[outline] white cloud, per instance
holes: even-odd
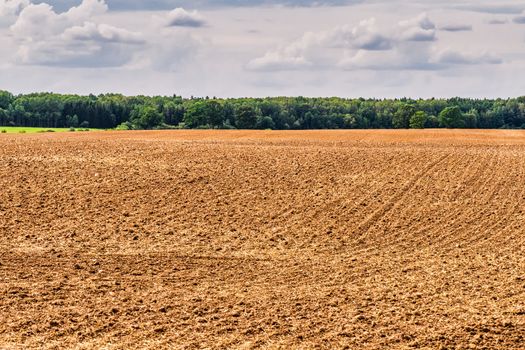
[[[70,22],[79,22],[87,19],[93,16],[107,12],[108,7],[104,0],[82,0],[81,4],[75,7],[73,7],[66,12],[59,15],[59,17],[63,17],[67,18]]]
[[[472,25],[466,24],[448,24],[439,27],[439,30],[451,32],[471,31],[473,30],[473,29]]]
[[[343,59],[338,62],[338,67],[347,70],[374,70],[378,71],[395,70],[435,70],[441,68],[430,63],[429,58],[431,54],[431,47],[429,42],[397,41],[394,49],[386,52],[379,52],[360,50],[355,53],[346,53]]]
[[[171,33],[168,35],[164,35],[157,38],[152,38],[149,46],[143,54],[144,58],[143,58],[149,67],[159,71],[171,71],[169,72],[179,71],[184,64],[190,61],[198,56],[202,48],[210,45],[209,43],[205,43],[199,39],[188,33]]]
[[[376,20],[372,18],[360,22],[357,26],[353,27],[348,26],[348,25],[337,27],[332,30],[320,33],[319,40],[323,45],[331,47],[337,47],[351,49],[359,49],[375,51],[380,51],[392,49],[392,40],[387,35],[381,34],[376,26]]]
[[[52,6],[46,3],[37,4],[30,4],[22,9],[16,21],[11,27],[11,31],[19,37],[27,37],[31,39],[35,39],[59,33],[71,26],[75,24],[82,23],[96,15],[103,14],[109,9],[103,0],[83,0],[79,6],[73,7],[68,11],[59,14],[54,11]]]
[[[339,67],[348,70],[366,69],[364,70],[417,70],[421,71],[432,70],[443,70],[458,66],[469,65],[484,65],[488,64],[492,65],[504,63],[500,57],[486,52],[468,52],[449,49],[439,50],[428,44],[423,45],[410,42],[400,42],[396,49],[385,53],[381,53],[361,50],[354,55],[348,55],[340,61]]]
[[[136,44],[145,43],[141,34],[105,24],[97,24],[90,22],[84,22],[83,26],[74,26],[66,29],[61,35],[60,38],[66,42],[79,41],[91,41],[117,43]]]
[[[306,58],[301,55],[290,55],[289,50],[285,49],[281,51],[272,51],[265,54],[264,56],[254,59],[247,64],[247,68],[251,70],[263,70],[267,71],[290,70],[304,68],[313,66],[312,62],[308,61]]]
[[[30,4],[29,0],[0,0],[0,28],[4,26],[8,26],[12,24],[16,19],[16,18],[22,9]]]
[[[288,45],[284,45],[275,50],[268,51],[264,56],[252,60],[247,64],[247,68],[251,70],[267,70],[271,71],[280,70],[289,70],[305,68],[314,66],[308,57],[315,54],[316,48],[320,46],[323,39],[324,33],[318,34],[311,32],[307,32],[299,39]]]
[[[14,19],[3,40],[7,44],[0,48],[0,59],[3,63],[10,62],[14,65],[39,66],[49,66],[67,68],[79,68],[124,67],[134,69],[149,69],[174,71],[180,68],[181,64],[199,52],[202,42],[194,37],[190,32],[166,27],[167,23],[176,27],[183,26],[193,27],[204,24],[204,18],[197,12],[187,12],[180,8],[159,16],[145,17],[139,31],[131,30],[117,24],[104,22],[109,18],[109,10],[105,0],[84,0],[78,5],[60,13],[47,3],[34,4],[21,0],[10,0],[19,2],[18,7],[9,2],[9,7]],[[1,0],[2,10],[8,9],[5,0]]]
[[[383,67],[416,67],[418,62],[406,62],[408,56],[412,55],[411,60],[419,58],[409,51],[402,55],[401,48],[407,46],[404,42],[417,42],[422,43],[434,41],[436,37],[436,26],[425,13],[406,21],[399,22],[398,26],[387,31],[379,29],[374,18],[362,21],[356,26],[352,27],[347,25],[336,27],[334,29],[315,33],[311,32],[306,33],[299,39],[286,46],[282,46],[278,49],[269,51],[264,55],[249,62],[246,68],[254,70],[282,70],[317,67],[321,66],[335,68],[351,69],[363,67],[383,69]],[[341,51],[327,51],[328,48],[339,48]],[[420,48],[411,48],[413,53]],[[400,52],[389,52],[395,49]],[[332,57],[326,56],[332,53]]]
[[[203,27],[206,23],[204,17],[200,15],[198,11],[193,11],[189,12],[182,8],[177,8],[172,11],[168,13],[166,20],[166,25],[176,27]]]
[[[436,28],[435,24],[431,21],[426,13],[424,13],[411,20],[401,21],[399,24],[401,30],[400,39],[408,41],[432,41],[436,40]]]
[[[453,7],[460,10],[485,13],[498,14],[518,14],[523,11],[524,5],[519,1],[515,1],[515,4],[509,3],[500,3],[497,1],[489,1],[485,3],[480,3],[480,0],[474,1],[468,1],[464,4],[459,3]]]
[[[67,16],[60,16],[54,12],[52,7],[46,3],[42,3],[37,5],[31,4],[23,9],[15,23],[10,28],[13,35],[17,38],[28,42],[37,40],[60,33],[64,29],[70,24],[67,20]]]
[[[181,7],[196,6],[200,8],[211,8],[215,9],[222,8],[248,7],[265,6],[294,7],[308,7],[331,6],[338,6],[356,4],[364,2],[364,0],[175,0],[156,0],[152,1],[140,0],[111,0],[111,8],[119,11],[142,10],[152,10],[163,11],[172,8],[174,3]],[[49,3],[55,3],[62,7],[76,0],[48,0]]]
[[[2,17],[6,16],[15,15],[19,13],[22,9],[28,5],[29,5],[29,0],[0,0],[0,16]]]
[[[509,19],[495,18],[487,21],[488,24],[496,25],[500,25],[509,23]]]
[[[462,52],[449,49],[445,49],[437,53],[437,55],[432,59],[432,63],[442,64],[461,65],[484,64],[500,64],[503,62],[502,59],[492,54],[486,52],[480,53]]]
[[[318,32],[307,32],[299,39],[287,45],[284,45],[275,50],[269,51],[261,57],[253,59],[247,64],[247,68],[251,70],[277,70],[298,69],[319,66],[334,66],[338,58],[333,58],[334,49],[349,50],[383,51],[392,49],[392,39],[382,33],[377,29],[375,19],[361,21],[357,26],[353,27],[347,25],[336,27],[330,30]]]
[[[522,14],[514,18],[513,17],[513,22],[519,24],[525,24],[525,11],[523,12],[522,13]]]
[[[234,96],[300,95],[319,96],[333,95],[374,97],[467,95],[472,96],[517,96],[525,90],[525,50],[522,25],[489,25],[489,19],[510,23],[524,10],[523,0],[504,0],[505,4],[512,5],[516,10],[492,7],[481,12],[466,11],[460,7],[496,4],[496,0],[448,0],[441,2],[426,0],[391,0],[366,1],[350,6],[273,6],[279,2],[314,5],[314,0],[264,0],[246,2],[228,0],[231,6],[222,6],[226,1],[153,0],[148,2],[136,0],[116,0],[84,2],[80,10],[70,12],[70,6],[80,4],[82,0],[32,0],[53,5],[39,9],[42,23],[32,25],[37,16],[15,30],[10,29],[29,2],[23,0],[0,0],[1,14],[10,16],[0,16],[0,85],[16,93],[49,90],[62,92],[93,93],[116,91],[131,94],[168,94]],[[168,15],[176,4],[191,13],[194,7],[206,24],[200,27],[168,26]],[[402,21],[416,16],[424,8],[434,28],[416,19]],[[443,31],[463,24],[472,26],[472,31],[455,33]],[[426,41],[410,41],[418,31]],[[333,5],[342,0],[329,0]],[[373,17],[378,20],[361,21]],[[12,6],[16,1],[22,5]]]
[[[56,13],[50,4],[42,3],[37,5],[31,4],[23,8],[16,21],[10,28],[10,32],[18,48],[15,61],[19,63],[33,65],[55,65],[83,67],[120,66],[131,60],[137,45],[143,43],[142,35],[137,33],[103,23],[99,24],[92,22],[96,16],[106,13],[108,8],[104,0],[83,0],[81,4],[62,13]]]
[[[438,43],[436,33],[438,26],[424,13],[414,18],[399,22],[395,27],[379,29],[374,19],[363,21],[354,27],[342,26],[326,31],[305,33],[301,38],[277,49],[269,51],[264,55],[249,62],[247,69],[266,71],[322,68],[352,70],[443,70],[457,65],[490,64],[497,64],[502,63],[501,59],[493,54],[481,53],[464,53],[450,49],[437,52]],[[468,30],[467,25],[451,24],[440,28],[453,32]]]
[[[29,0],[0,0],[0,16],[4,17],[5,16],[18,14],[23,8],[29,5]]]

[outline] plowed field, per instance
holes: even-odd
[[[253,132],[233,131],[103,132],[0,136],[0,348],[147,349],[248,349],[252,348],[335,349],[525,349],[525,131],[428,131],[375,131]]]

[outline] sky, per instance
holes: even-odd
[[[525,1],[519,0],[237,0],[0,0],[0,88],[17,94],[43,91],[81,94],[114,92],[129,95],[164,95],[236,97],[295,96],[325,96],[386,98],[407,97],[420,98],[461,96],[477,98],[512,97],[525,95]]]

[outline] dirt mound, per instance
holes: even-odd
[[[514,131],[334,131],[286,132],[230,131],[114,132],[41,135],[0,135],[0,348],[150,348],[305,348],[391,349],[396,348],[461,349],[523,349],[525,338],[525,132]]]

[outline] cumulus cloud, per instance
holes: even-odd
[[[83,67],[118,66],[123,65],[131,59],[138,44],[144,43],[141,34],[106,24],[93,22],[95,16],[106,13],[108,8],[104,0],[83,0],[81,4],[61,13],[56,13],[52,6],[46,3],[26,5],[20,12],[16,21],[10,28],[10,33],[18,48],[15,60],[19,63],[33,65],[49,65]]]
[[[198,11],[195,10],[190,12],[182,8],[177,8],[172,11],[168,13],[166,21],[166,26],[181,27],[201,27],[206,24],[205,19],[200,15]]]
[[[0,0],[0,27],[12,24],[16,19],[16,18],[20,12],[24,8],[30,4],[29,0]]]
[[[503,62],[501,58],[488,53],[467,53],[450,49],[438,51],[427,45],[422,46],[418,46],[411,44],[406,44],[396,50],[380,55],[374,52],[360,51],[353,56],[346,57],[339,63],[339,67],[348,70],[364,69],[371,70],[441,70],[460,65],[488,65],[500,64]]]
[[[255,59],[251,61],[247,64],[247,68],[251,70],[277,71],[282,70],[291,70],[309,67],[313,66],[312,62],[309,61],[304,57],[300,55],[289,55],[286,51],[274,51],[266,53],[264,56]]]
[[[152,38],[149,46],[143,55],[146,65],[158,71],[171,71],[169,72],[179,71],[184,64],[198,57],[203,47],[208,47],[212,44],[185,32],[180,32],[176,33],[171,33]]]
[[[356,27],[345,26],[341,26],[329,31],[324,32],[319,35],[320,42],[326,46],[377,51],[388,50],[392,48],[392,39],[380,33],[376,26],[376,21],[373,17],[372,19],[361,21]]]
[[[36,4],[30,4],[21,11],[16,21],[10,28],[12,33],[19,38],[26,38],[30,40],[38,39],[53,35],[59,34],[69,27],[78,23],[82,23],[95,15],[104,14],[107,10],[107,6],[103,0],[84,0],[79,6],[73,7],[68,11],[59,14],[55,12],[52,6],[46,3]]]
[[[384,51],[392,49],[392,39],[381,33],[376,26],[375,19],[370,19],[360,22],[357,26],[353,27],[347,25],[336,27],[330,30],[318,32],[307,32],[299,39],[287,45],[284,45],[274,50],[269,51],[261,57],[254,59],[247,64],[247,68],[253,70],[282,70],[297,69],[317,66],[334,64],[334,60],[330,56],[330,49]]]
[[[51,40],[44,42],[38,42],[31,46],[24,46],[20,47],[17,53],[17,61],[27,65],[38,65],[45,66],[85,68],[108,67],[114,67],[123,66],[131,60],[131,56],[129,51],[116,46],[104,46],[96,43],[82,44],[73,43],[65,44],[58,40]]]
[[[301,41],[294,43],[289,46],[282,46],[277,49],[266,52],[263,56],[255,58],[248,62],[246,66],[247,70],[264,71],[269,71],[292,70],[304,68],[313,66],[312,62],[307,59],[304,52],[305,48],[301,47]]]
[[[521,15],[514,18],[513,17],[513,22],[519,24],[525,24],[525,10]]]
[[[76,41],[80,42],[85,41],[90,41],[114,43],[140,44],[145,42],[141,34],[133,32],[120,28],[105,24],[97,24],[90,22],[86,22],[81,26],[74,26],[66,29],[60,37],[63,40],[67,42]]]
[[[495,18],[487,21],[488,24],[497,25],[507,24],[509,22],[508,19],[505,19]]]
[[[95,15],[102,14],[108,11],[108,7],[104,0],[82,0],[81,4],[77,6],[72,7],[66,12],[59,15],[68,18],[71,22],[76,22],[88,19]]]
[[[376,71],[397,70],[433,70],[442,68],[429,62],[430,48],[426,45],[405,42],[400,44],[396,49],[386,52],[377,52],[361,50],[355,53],[347,53],[338,63],[337,67],[346,70],[372,70]]]
[[[471,31],[473,30],[473,29],[472,25],[464,24],[448,24],[439,27],[439,30],[451,32]]]
[[[167,10],[173,8],[174,4],[180,7],[209,8],[230,7],[269,6],[308,7],[323,6],[339,6],[355,4],[364,2],[364,0],[156,0],[152,1],[136,0],[111,0],[109,4],[111,9],[120,10]],[[72,2],[72,0],[48,0],[62,6],[64,2]]]
[[[19,13],[22,9],[28,5],[29,5],[29,0],[0,0],[0,16],[4,17],[5,16],[14,15]]]
[[[402,28],[401,33],[401,39],[408,41],[432,41],[436,40],[436,25],[431,21],[426,13],[424,13],[415,18],[405,21],[400,22],[399,25]]]
[[[314,49],[319,46],[321,38],[316,33],[308,32],[303,35],[300,39],[288,45],[284,45],[274,50],[269,51],[262,56],[254,59],[247,64],[247,68],[251,70],[265,70],[269,71],[282,70],[293,70],[313,66],[313,64],[307,57],[312,49]]]
[[[131,94],[152,93],[236,96],[241,95],[345,95],[362,94],[366,96],[472,95],[485,96],[514,94],[520,90],[520,73],[524,64],[521,25],[509,24],[502,28],[495,28],[487,23],[494,18],[494,23],[512,23],[515,17],[523,16],[524,2],[519,0],[449,0],[438,2],[427,0],[371,0],[362,2],[363,6],[333,8],[324,5],[348,4],[348,1],[298,0],[106,0],[107,10],[93,2],[91,16],[86,9],[64,16],[73,6],[77,7],[83,0],[0,0],[0,78],[2,85],[16,93],[40,90],[92,93],[116,90]],[[168,15],[177,6],[190,13],[197,9],[207,23],[204,27],[168,26]],[[22,25],[10,29],[29,2],[50,4],[52,8],[41,7]],[[425,8],[434,27],[424,21],[403,17],[402,5],[411,10]],[[452,24],[473,24],[473,31],[467,34],[444,31]],[[377,20],[358,21],[377,15]],[[467,6],[480,13],[465,12]],[[403,26],[398,24],[401,19],[408,19]],[[270,72],[254,75],[253,71]],[[255,9],[248,6],[262,6]]]
[[[453,7],[460,10],[476,12],[495,14],[518,14],[522,12],[524,8],[524,5],[505,4],[489,3],[481,4],[476,1],[470,4],[459,4]]]
[[[161,71],[174,71],[191,57],[197,54],[203,44],[187,30],[182,31],[166,28],[166,25],[178,27],[196,27],[204,25],[204,20],[197,11],[189,12],[182,9],[177,9],[161,16],[153,16],[149,24],[139,32],[110,23],[104,23],[104,19],[108,19],[108,6],[105,0],[84,0],[79,4],[61,12],[57,11],[53,6],[45,2],[37,4],[24,0],[0,0],[2,13],[12,13],[13,19],[3,39],[4,44],[0,51],[2,63],[11,62],[15,65],[87,68],[116,67],[124,67],[141,69],[150,68]]]
[[[498,57],[486,52],[482,53],[468,53],[447,49],[439,52],[437,54],[432,60],[433,63],[443,64],[460,65],[466,65],[489,64],[502,64],[502,59]]]
[[[264,55],[249,62],[246,68],[254,70],[287,70],[311,68],[326,68],[352,70],[360,69],[371,70],[428,70],[445,69],[455,65],[478,64],[497,64],[502,63],[501,59],[493,55],[487,54],[464,53],[451,50],[437,52],[436,47],[437,37],[436,32],[438,28],[432,20],[424,13],[414,18],[399,22],[396,27],[379,30],[374,19],[363,21],[354,27],[344,26],[337,27],[331,30],[314,33],[310,32],[306,33],[298,40],[269,51]],[[472,29],[466,25],[447,25],[439,29],[454,32]]]

